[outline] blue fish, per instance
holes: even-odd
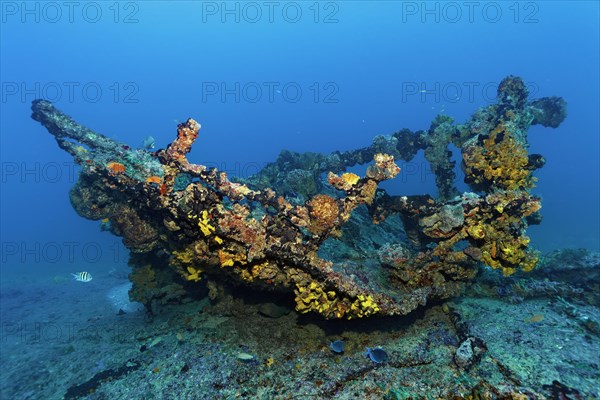
[[[149,136],[145,138],[142,143],[142,147],[147,150],[150,150],[155,148],[155,139],[151,136]]]
[[[336,340],[332,342],[331,342],[329,348],[330,346],[330,350],[335,353],[343,353],[345,344],[344,343],[342,340]]]
[[[377,347],[372,349],[368,347],[366,349],[365,356],[369,357],[372,361],[379,364],[379,363],[383,363],[387,361],[389,357],[387,353],[381,347]]]

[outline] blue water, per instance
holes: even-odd
[[[71,262],[68,242],[81,243],[72,255],[80,263],[94,261],[96,256],[84,253],[100,250],[102,257],[112,257],[119,240],[99,233],[97,223],[83,220],[71,209],[67,195],[76,171],[67,154],[57,148],[51,135],[29,117],[31,100],[44,96],[80,122],[100,132],[136,146],[149,134],[163,147],[173,139],[176,123],[192,116],[204,126],[189,159],[240,175],[248,175],[275,158],[281,149],[330,152],[367,146],[375,134],[390,134],[402,128],[425,129],[440,110],[462,123],[476,108],[494,101],[495,84],[510,73],[525,78],[534,97],[557,95],[566,98],[570,115],[558,129],[534,127],[530,131],[531,152],[541,152],[549,162],[540,172],[537,191],[543,198],[543,224],[530,230],[534,244],[545,251],[560,247],[599,248],[599,185],[598,6],[597,2],[481,3],[470,11],[463,3],[379,2],[275,3],[272,16],[264,3],[176,2],[96,3],[92,6],[36,3],[3,2],[1,46],[2,96],[1,126],[3,268],[30,268],[32,262],[58,267]],[[433,179],[422,156],[416,158],[399,179],[385,187],[397,194],[435,193]],[[47,248],[39,261],[26,246],[44,245],[57,242],[58,249]],[[99,249],[81,249],[88,242],[98,243]]]

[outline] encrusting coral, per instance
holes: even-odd
[[[41,122],[83,169],[71,193],[72,204],[80,215],[95,220],[110,219],[109,230],[123,237],[124,245],[132,250],[132,300],[154,299],[164,287],[192,291],[205,276],[255,288],[293,293],[298,312],[316,312],[327,318],[356,318],[378,315],[406,314],[433,298],[445,298],[459,293],[464,282],[472,278],[481,264],[500,269],[506,274],[535,267],[536,254],[528,249],[527,224],[539,222],[540,200],[529,192],[534,182],[533,171],[543,165],[543,156],[527,154],[526,131],[533,122],[557,127],[566,114],[564,100],[555,98],[528,103],[526,89],[520,78],[507,77],[499,87],[499,103],[477,111],[467,123],[455,126],[451,118],[438,116],[427,132],[400,131],[390,137],[377,136],[369,148],[329,155],[283,152],[277,161],[245,181],[232,182],[224,172],[188,162],[187,155],[201,128],[193,118],[178,125],[177,136],[169,146],[155,152],[133,149],[79,125],[45,100],[33,101],[33,118]],[[397,214],[406,234],[406,241],[388,245],[393,257],[371,255],[388,267],[373,272],[365,267],[369,260],[335,263],[324,258],[323,248],[330,248],[337,239],[346,243],[375,240],[374,235],[365,238],[358,224],[354,234],[348,235],[344,223],[367,212],[378,225],[370,231],[383,230]],[[422,148],[435,173],[440,195],[437,200],[428,196],[391,196],[377,186],[380,182],[394,178],[400,171],[394,159],[409,160]],[[461,150],[466,181],[476,193],[457,193],[448,146],[452,143]],[[372,161],[363,177],[345,170]],[[302,179],[285,181],[289,173]],[[319,179],[327,171],[327,183]],[[153,257],[165,262],[146,262]]]
[[[495,187],[501,189],[508,190],[529,189],[534,186],[535,179],[530,169],[528,169],[529,159],[527,151],[523,144],[516,139],[513,134],[502,122],[485,137],[479,137],[474,140],[479,140],[484,143],[475,143],[471,142],[463,147],[463,163],[467,182],[474,187],[487,189]]]

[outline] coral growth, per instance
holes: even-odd
[[[315,235],[321,235],[334,227],[339,216],[340,210],[335,199],[327,195],[320,194],[314,197],[307,204],[309,209],[310,219],[308,226],[309,231]]]
[[[136,268],[129,276],[129,278],[133,285],[129,292],[130,299],[144,304],[148,303],[152,296],[152,292],[158,287],[155,280],[155,272],[150,265],[144,265],[146,266]]]
[[[474,139],[463,148],[463,164],[466,182],[475,188],[485,190],[496,188],[507,190],[529,189],[534,186],[535,179],[528,167],[529,161],[528,153],[524,146],[505,125],[501,123],[487,135],[482,135]]]
[[[125,173],[126,169],[126,168],[124,164],[117,162],[109,162],[106,166],[109,171],[113,174]]]
[[[412,132],[406,129],[389,136],[377,136],[368,148],[330,154],[282,152],[275,163],[270,164],[250,179],[233,181],[223,172],[188,162],[187,155],[199,135],[200,125],[192,118],[178,125],[176,139],[164,149],[153,152],[134,150],[77,124],[49,103],[38,99],[33,104],[33,118],[41,122],[83,169],[70,198],[79,215],[96,220],[110,217],[110,228],[132,252],[132,299],[168,299],[196,286],[205,277],[260,289],[293,293],[298,312],[316,312],[327,318],[357,318],[375,315],[407,314],[432,298],[455,296],[483,263],[502,270],[507,275],[519,270],[530,271],[538,260],[525,233],[528,224],[539,222],[540,200],[529,193],[535,180],[532,173],[544,164],[543,156],[527,154],[527,129],[534,123],[557,127],[567,114],[563,99],[547,98],[528,103],[526,87],[520,78],[508,77],[499,86],[498,103],[479,110],[464,124],[456,126],[450,117],[438,116],[427,131]],[[422,149],[436,176],[439,196],[391,196],[379,187],[380,182],[394,178],[400,171],[394,160],[409,160]],[[457,192],[450,143],[461,150],[466,181],[476,193]],[[364,258],[327,261],[327,250],[338,248],[338,254],[349,254],[348,249],[379,248],[393,242],[380,255],[355,252]],[[371,163],[362,177],[346,170],[354,165]],[[406,236],[393,238],[385,230],[392,227],[394,232],[404,231]],[[162,253],[161,262],[147,262]],[[388,266],[374,271],[371,265]],[[327,172],[327,183],[320,179]]]

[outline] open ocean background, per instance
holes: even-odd
[[[174,138],[177,123],[193,116],[204,127],[189,159],[245,177],[276,157],[280,150],[328,152],[366,147],[376,134],[390,134],[402,128],[425,129],[440,111],[463,123],[475,109],[494,101],[497,83],[510,73],[525,78],[533,98],[558,94],[567,100],[569,115],[558,129],[535,127],[528,133],[532,151],[547,157],[535,192],[543,197],[543,224],[528,229],[535,246],[544,251],[567,247],[599,248],[599,34],[598,2],[478,2],[470,9],[459,2],[437,3],[403,2],[320,2],[276,3],[271,10],[262,3],[180,2],[149,1],[112,3],[2,2],[1,43],[2,105],[1,116],[1,200],[2,272],[28,275],[105,268],[116,262],[124,264],[128,258],[118,238],[99,232],[98,223],[79,218],[71,207],[67,196],[78,170],[42,126],[30,119],[30,101],[44,96],[86,126],[136,147],[150,134],[162,148]],[[410,163],[403,163],[403,174],[385,187],[392,192],[404,194],[435,193],[434,178],[421,154]]]

